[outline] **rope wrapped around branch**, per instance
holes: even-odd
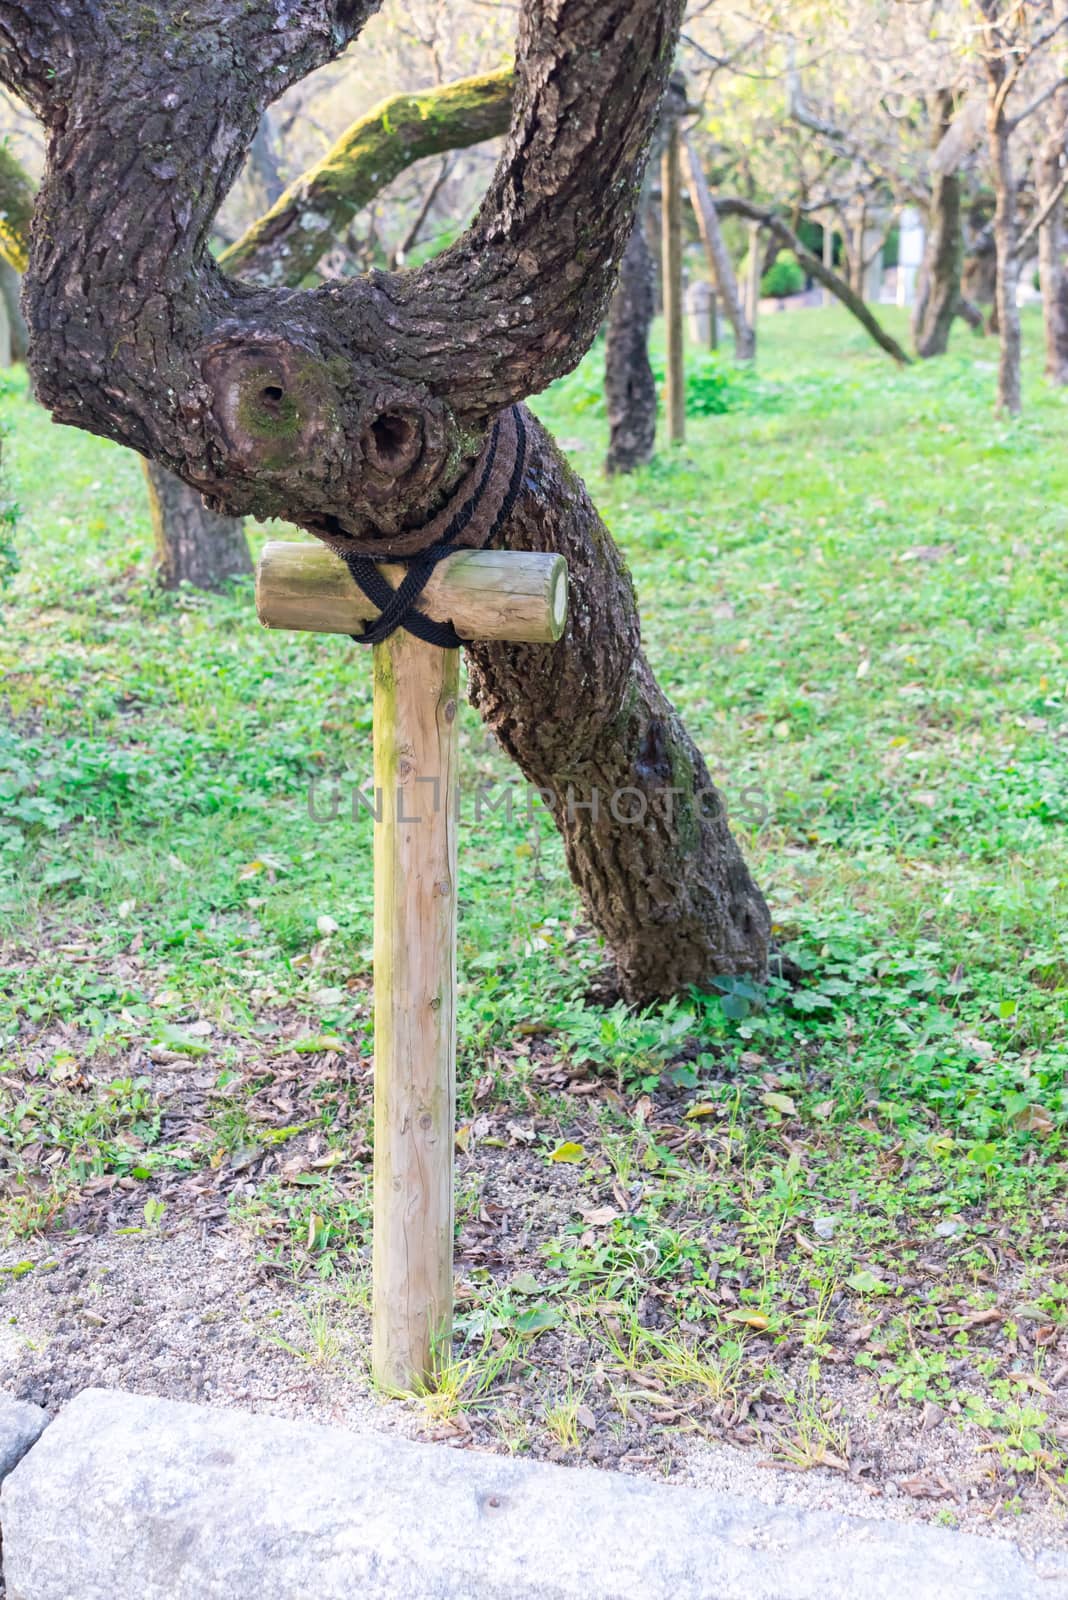
[[[379,644],[401,628],[425,642],[443,649],[458,648],[463,641],[449,622],[438,622],[427,616],[416,604],[439,561],[459,548],[483,548],[491,542],[511,512],[521,490],[526,458],[526,431],[519,406],[512,406],[497,418],[476,463],[449,502],[417,535],[430,542],[406,558],[407,572],[396,590],[379,571],[374,558],[339,550],[357,586],[378,608],[381,616],[362,633],[351,637],[364,646]]]

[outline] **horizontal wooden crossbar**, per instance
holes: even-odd
[[[436,621],[449,621],[464,639],[549,643],[561,638],[566,622],[568,598],[566,561],[559,555],[516,551],[460,550],[439,561],[421,597],[420,608]],[[257,570],[256,599],[259,621],[269,628],[358,635],[377,614],[372,603],[358,589],[342,560],[321,544],[274,541],[264,547]],[[404,575],[404,566],[384,562],[379,569],[395,587]]]

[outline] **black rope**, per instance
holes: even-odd
[[[356,584],[381,614],[363,633],[351,637],[363,646],[379,644],[401,628],[423,641],[445,649],[458,648],[463,642],[450,622],[436,622],[416,605],[438,562],[454,551],[457,539],[466,531],[484,496],[496,460],[500,431],[499,421],[494,424],[483,469],[474,491],[449,523],[441,539],[406,560],[408,570],[396,591],[380,573],[373,558],[344,552],[344,560]],[[490,542],[511,513],[520,492],[525,468],[526,432],[519,407],[512,408],[516,427],[516,454],[509,485],[502,504],[482,544]]]

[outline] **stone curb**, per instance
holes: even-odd
[[[49,1420],[46,1412],[34,1405],[16,1400],[5,1394],[0,1393],[0,1483],[8,1476],[41,1436]]]
[[[1032,1559],[1011,1544],[930,1528],[777,1507],[590,1469],[573,1469],[412,1443],[400,1439],[101,1390],[88,1390],[75,1399],[3,1485],[0,1506],[8,1600],[216,1600],[239,1595],[275,1600],[306,1594],[325,1600],[562,1600],[915,1600],[943,1600],[947,1594],[967,1594],[970,1600],[1055,1600],[1068,1586],[1068,1556],[1050,1551]]]

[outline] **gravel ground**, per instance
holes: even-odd
[[[115,1226],[0,1252],[0,1270],[33,1261],[34,1269],[14,1273],[2,1298],[0,1373],[6,1390],[55,1411],[86,1386],[104,1386],[448,1442],[455,1447],[502,1448],[502,1439],[475,1413],[437,1413],[417,1402],[381,1401],[370,1388],[366,1364],[369,1328],[362,1297],[303,1287],[264,1264],[254,1242],[217,1211],[191,1211],[172,1230],[138,1231],[131,1211],[128,1233]],[[982,1434],[957,1418],[931,1414],[918,1430],[915,1411],[886,1406],[866,1375],[843,1367],[834,1379],[850,1434],[849,1468],[792,1470],[771,1464],[759,1434],[748,1449],[661,1424],[656,1406],[621,1429],[597,1415],[578,1452],[531,1442],[532,1454],[656,1476],[777,1503],[903,1520],[933,1521],[1018,1541],[1026,1548],[1068,1547],[1068,1518],[1054,1496],[1033,1492],[1012,1505],[994,1503],[983,1489]]]

